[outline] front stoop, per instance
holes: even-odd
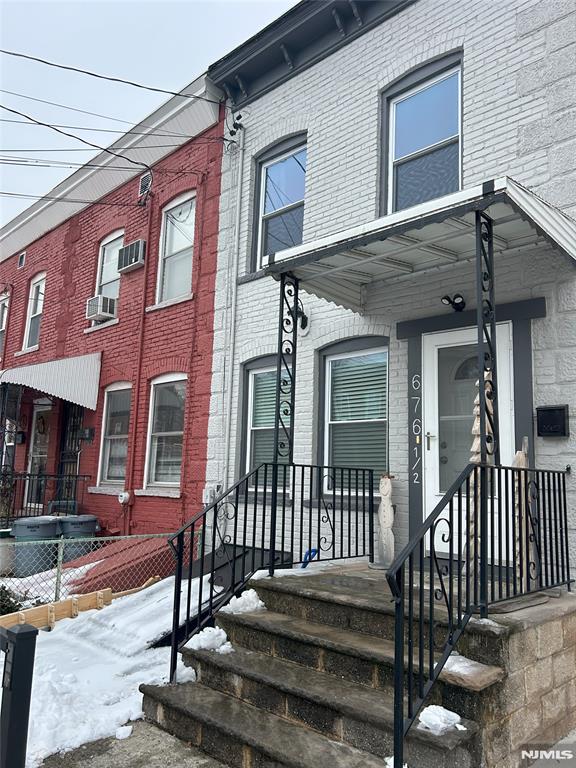
[[[335,567],[315,574],[256,580],[250,584],[265,603],[268,610],[249,614],[218,614],[217,621],[226,631],[236,651],[228,654],[183,649],[183,661],[196,669],[198,683],[160,687],[143,685],[145,717],[228,765],[240,768],[278,768],[282,766],[328,768],[380,767],[393,752],[393,605],[383,575],[365,567]],[[564,593],[541,604],[494,616],[494,621],[471,621],[457,648],[460,653],[477,662],[472,672],[461,675],[444,670],[427,703],[436,703],[461,714],[466,731],[454,729],[440,738],[413,726],[405,742],[405,759],[410,768],[519,768],[521,746],[540,736],[542,742],[553,743],[576,726],[576,599]]]

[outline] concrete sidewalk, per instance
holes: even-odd
[[[226,768],[222,764],[196,749],[187,745],[156,727],[143,721],[133,722],[133,732],[127,739],[119,740],[113,737],[92,742],[70,752],[49,757],[42,764],[42,768]]]

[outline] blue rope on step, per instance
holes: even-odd
[[[302,568],[306,568],[311,560],[312,560],[317,556],[318,552],[318,550],[313,548],[313,549],[308,550],[305,554],[301,567]]]

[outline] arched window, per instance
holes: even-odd
[[[255,255],[253,270],[259,269],[267,264],[267,257],[302,243],[303,229],[307,151],[305,135],[300,134],[284,140],[268,150],[258,158],[255,228]]]
[[[185,373],[170,373],[158,377],[151,382],[149,425],[148,432],[148,445],[146,461],[146,486],[165,486],[178,487],[180,483],[183,445],[186,386],[187,378]]]
[[[393,84],[383,95],[385,141],[384,146],[386,161],[382,164],[384,212],[391,213],[458,191],[461,186],[461,55],[456,53],[425,65]]]
[[[46,273],[43,272],[38,274],[31,280],[30,285],[27,310],[27,315],[23,349],[26,350],[36,349],[39,344],[41,322],[45,297],[46,277]]]
[[[131,384],[127,382],[118,382],[108,386],[105,390],[99,472],[99,485],[116,484],[123,486],[126,476],[126,470],[131,402]]]

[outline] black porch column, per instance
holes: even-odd
[[[274,456],[272,468],[271,506],[270,523],[270,548],[269,575],[274,576],[276,553],[276,528],[278,493],[278,464],[293,463],[296,358],[297,342],[298,279],[289,274],[282,274],[280,278],[280,297],[278,321],[278,335],[274,437]]]
[[[274,463],[293,463],[293,428],[295,401],[295,385],[297,337],[298,279],[289,274],[282,274],[280,280],[280,302],[278,322],[278,341],[276,395],[274,435]]]
[[[494,280],[493,221],[484,211],[476,211],[475,217],[476,233],[477,328],[478,334],[478,364],[479,386],[480,456],[479,485],[475,495],[479,505],[480,547],[479,557],[480,561],[480,593],[479,597],[481,616],[486,617],[488,613],[488,567],[489,541],[488,508],[490,491],[488,482],[490,470],[486,466],[487,462],[499,464],[499,433],[497,382],[497,360]]]

